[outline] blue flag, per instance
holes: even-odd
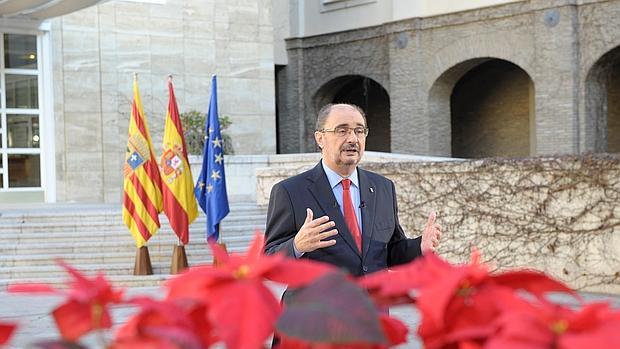
[[[229,207],[226,188],[224,166],[223,141],[221,135],[218,117],[216,76],[214,75],[212,79],[211,97],[205,127],[207,137],[204,145],[202,169],[194,190],[195,195],[200,206],[207,216],[206,237],[208,241],[217,241],[219,237],[219,224],[224,217],[229,213]]]

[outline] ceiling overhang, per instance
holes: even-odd
[[[14,19],[21,20],[42,21],[47,19],[64,15],[101,3],[108,0],[0,0],[0,19]]]

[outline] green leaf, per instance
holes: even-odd
[[[206,137],[205,126],[206,113],[195,110],[190,110],[179,115],[181,119],[182,126],[188,153],[196,155],[202,155],[204,148],[204,142]],[[224,145],[223,146],[225,155],[230,155],[234,154],[231,136],[223,131],[232,125],[232,123],[229,116],[220,116],[219,121]]]

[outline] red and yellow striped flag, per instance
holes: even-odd
[[[198,213],[196,201],[193,192],[194,183],[187,155],[187,149],[184,138],[182,126],[171,80],[168,81],[169,95],[169,102],[163,141],[163,153],[160,162],[164,205],[164,211],[168,218],[172,228],[183,244],[187,244],[189,240],[189,226],[196,218]]]
[[[136,77],[134,75],[133,88],[134,99],[132,104],[124,170],[123,220],[129,229],[135,241],[138,248],[144,246],[150,237],[156,233],[160,226],[158,215],[162,210],[163,203],[162,198],[162,186],[156,158],[153,153],[153,147],[141,101]]]

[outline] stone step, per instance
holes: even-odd
[[[67,278],[67,272],[52,261],[52,262],[46,265],[29,265],[12,267],[0,272],[0,279],[31,279],[35,280],[44,277],[48,277]],[[107,276],[118,275],[133,275],[134,262],[133,258],[125,261],[117,261],[101,263],[83,263],[65,260],[72,266],[87,275],[95,275],[98,273],[102,273]],[[155,260],[151,257],[151,265],[153,268],[153,274],[162,275],[170,274],[170,266],[172,262],[171,255],[170,257],[159,260]],[[211,264],[213,260],[210,254],[197,258],[188,254],[187,261],[190,266],[205,264]]]
[[[48,239],[43,243],[23,243],[23,242],[12,244],[5,243],[0,246],[0,260],[17,255],[35,255],[43,253],[52,253],[63,254],[81,252],[116,251],[135,250],[135,243],[126,233],[122,238],[116,239],[95,240],[75,239],[70,243]],[[227,234],[220,240],[229,246],[249,245],[254,236],[246,233],[240,233],[238,234]],[[155,236],[149,240],[149,246],[172,246],[178,243],[177,235],[167,234],[168,235]],[[208,248],[208,244],[203,240],[199,238],[192,238],[186,249]]]
[[[80,211],[60,210],[54,211],[52,210],[40,212],[7,212],[1,209],[0,210],[0,219],[8,221],[21,222],[29,221],[32,222],[38,222],[59,221],[68,218],[76,218],[88,220],[89,219],[96,218],[115,219],[122,216],[122,210],[102,211]],[[263,208],[244,209],[240,210],[232,207],[227,217],[235,218],[255,214],[266,214],[267,210]],[[159,214],[159,218],[166,221],[167,217],[163,212]],[[200,210],[198,217],[204,217],[206,215]]]
[[[75,218],[71,220],[70,219],[52,222],[38,222],[12,223],[1,220],[0,231],[0,239],[4,234],[11,233],[34,232],[61,232],[65,231],[78,232],[90,232],[123,230],[128,230],[122,221],[116,216],[117,220],[94,219],[88,220]],[[222,221],[222,227],[233,227],[251,224],[258,226],[263,226],[267,216],[263,214],[254,214],[243,217],[229,218]],[[206,219],[202,218],[193,222],[189,227],[204,228],[206,224]],[[171,229],[167,220],[160,220],[161,229]]]
[[[0,210],[0,289],[10,281],[19,280],[39,281],[44,279],[56,284],[63,283],[65,272],[56,264],[55,259],[61,259],[78,269],[93,274],[100,269],[113,280],[118,279],[121,285],[140,286],[152,286],[157,285],[169,277],[169,270],[172,259],[173,246],[178,243],[178,239],[171,229],[165,216],[160,214],[162,228],[148,241],[149,251],[155,276],[149,277],[136,277],[132,275],[136,252],[135,244],[129,232],[122,222],[120,216],[120,209],[107,206],[86,205],[82,208],[78,206],[62,205],[39,210],[13,211]],[[245,253],[257,230],[264,230],[267,209],[248,204],[237,205],[233,204],[229,215],[223,220],[221,228],[221,242],[225,243],[230,253]],[[202,214],[190,227],[190,243],[185,248],[190,265],[210,263],[212,259],[211,251],[205,241],[205,218]]]
[[[135,251],[108,252],[90,253],[55,254],[22,255],[0,260],[0,273],[9,272],[13,269],[19,267],[33,267],[55,265],[55,260],[61,259],[72,265],[97,264],[101,267],[115,263],[123,263],[128,264],[133,262],[136,254]],[[172,248],[168,249],[154,250],[149,249],[150,258],[152,263],[157,263],[170,260],[172,253]],[[205,260],[210,253],[205,250],[204,252],[199,252],[186,251],[188,259]]]
[[[59,221],[88,221],[94,219],[101,219],[113,222],[115,221],[122,222],[122,212],[120,208],[116,208],[112,209],[105,207],[98,209],[96,205],[95,208],[89,208],[83,209],[77,208],[52,208],[32,210],[25,209],[19,210],[14,209],[10,210],[4,210],[0,209],[0,221],[8,223],[49,223]],[[266,208],[250,204],[231,204],[230,208],[230,212],[225,219],[233,219],[242,218],[249,215],[266,215]],[[168,221],[164,213],[159,214],[160,221]],[[204,213],[201,210],[197,219],[205,219]]]
[[[19,251],[24,253],[4,254],[0,256],[0,267],[8,267],[16,265],[28,265],[40,263],[47,263],[57,258],[68,260],[93,260],[102,261],[121,258],[125,259],[127,258],[131,259],[135,255],[136,247],[128,246],[117,249],[101,248],[97,250],[90,247],[80,249],[76,247],[74,251],[50,251],[44,249],[30,253],[26,253],[26,251]],[[171,255],[175,242],[170,244],[150,245],[149,250],[152,259],[167,258]],[[190,245],[185,248],[187,254],[191,256],[210,254],[211,249],[206,245]],[[228,251],[237,253],[245,251],[249,245],[249,241],[233,243],[227,243],[226,247]]]
[[[17,262],[25,264],[29,261],[43,261],[54,260],[55,258],[72,259],[78,259],[82,258],[100,261],[99,260],[107,258],[108,260],[121,258],[121,256],[129,255],[134,256],[136,249],[134,244],[127,244],[118,249],[107,248],[103,245],[98,249],[93,248],[92,243],[83,249],[69,245],[65,251],[57,250],[50,250],[46,248],[46,244],[43,244],[39,250],[34,250],[28,253],[28,250],[17,253],[4,253],[0,254],[0,266],[12,266],[11,261]],[[234,239],[229,239],[223,240],[229,252],[242,252],[246,250],[252,241],[253,237],[249,236],[239,236]],[[148,245],[150,254],[152,259],[162,255],[167,256],[172,254],[173,247],[177,242],[172,240],[167,243],[151,243]],[[205,243],[190,243],[184,248],[188,254],[194,254],[211,253],[211,248]]]
[[[6,233],[0,235],[0,241],[4,244],[39,244],[51,242],[70,242],[78,240],[83,241],[112,241],[116,240],[125,241],[133,241],[130,233],[125,227],[121,227],[114,230],[85,232],[81,231],[52,231],[22,232],[10,234]],[[242,235],[254,236],[255,231],[264,231],[261,225],[264,227],[264,222],[260,224],[244,224],[222,226],[220,236],[224,239],[235,236]],[[190,226],[190,241],[204,241],[205,237],[205,227]],[[165,229],[161,229],[148,241],[155,241],[160,238],[167,239],[176,239],[176,236],[169,227]]]
[[[106,276],[106,279],[115,287],[145,287],[160,286],[167,280],[175,276],[174,275],[166,274],[159,274],[134,276],[130,274],[124,275],[114,275]],[[9,284],[24,283],[43,283],[53,285],[60,288],[64,288],[65,282],[69,277],[49,277],[27,278],[22,279],[18,278],[8,278],[0,279],[0,291],[5,291]]]

